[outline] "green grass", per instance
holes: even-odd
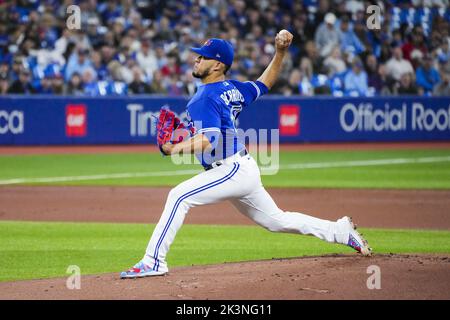
[[[142,257],[154,225],[133,224],[21,222],[1,221],[0,226],[0,281],[6,281],[67,276],[66,272],[69,265],[79,265],[82,274],[96,274],[122,271],[128,268]],[[227,262],[318,255],[334,253],[353,253],[352,249],[339,245],[329,244],[313,237],[288,234],[272,233],[256,226],[223,226],[185,225],[180,231],[168,255],[169,267],[222,263]],[[362,229],[376,253],[450,253],[450,231],[381,230],[376,229]]]
[[[450,189],[450,162],[399,164],[336,168],[330,168],[295,170],[281,170],[276,176],[263,176],[264,185],[275,187],[299,187],[322,188],[382,188],[405,189]],[[413,159],[429,157],[443,157],[450,156],[450,150],[414,150],[398,151],[369,151],[311,152],[305,154],[293,152],[280,154],[281,164],[327,162],[396,159]]]
[[[263,175],[263,182],[266,187],[297,187],[320,188],[389,188],[422,189],[450,189],[450,162],[399,164],[338,168],[303,169],[287,170],[282,167],[287,165],[360,160],[395,159],[399,158],[414,159],[425,157],[435,157],[450,156],[450,150],[386,150],[384,151],[333,151],[281,152],[279,156],[281,169],[276,175]],[[89,154],[0,156],[0,181],[9,179],[22,178],[36,178],[125,173],[150,173],[160,171],[174,172],[180,170],[196,170],[201,171],[199,165],[174,165],[168,157],[163,157],[157,153],[146,154]],[[64,185],[102,185],[173,186],[190,177],[192,174],[158,177],[139,177],[115,179],[104,179],[69,182],[47,182],[43,184]]]

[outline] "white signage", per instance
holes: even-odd
[[[11,111],[13,112],[8,112],[4,110],[0,110],[0,134],[5,134],[10,133],[15,135],[24,133],[24,112],[16,110]]]
[[[371,103],[362,103],[357,106],[352,103],[347,103],[341,109],[339,118],[341,128],[346,132],[392,132],[412,130],[413,131],[426,131],[428,132],[436,130],[441,131],[446,131],[450,130],[450,105],[446,108],[441,108],[436,111],[430,108],[426,108],[422,103],[413,103],[409,109],[405,102],[399,107],[393,107],[386,103],[384,109],[374,109]]]

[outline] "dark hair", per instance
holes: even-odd
[[[231,65],[225,65],[224,74],[225,76],[226,74],[229,70],[231,67]]]

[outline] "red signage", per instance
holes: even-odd
[[[77,105],[66,105],[66,135],[69,137],[82,137],[86,136],[87,132],[87,109],[85,105],[81,104]]]
[[[300,107],[296,105],[281,105],[279,108],[279,128],[281,136],[294,136],[299,135],[300,131]]]

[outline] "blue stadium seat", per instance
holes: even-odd
[[[348,72],[348,69],[340,73],[336,73],[334,76],[329,79],[329,84],[331,91],[334,96],[342,96],[344,92],[344,81],[345,77]]]
[[[110,90],[111,94],[118,95],[126,95],[128,92],[128,87],[126,83],[122,82],[114,81],[116,82],[110,82]]]
[[[328,79],[327,75],[321,74],[314,74],[311,79],[311,83],[314,88],[321,87],[327,85],[328,85]]]

